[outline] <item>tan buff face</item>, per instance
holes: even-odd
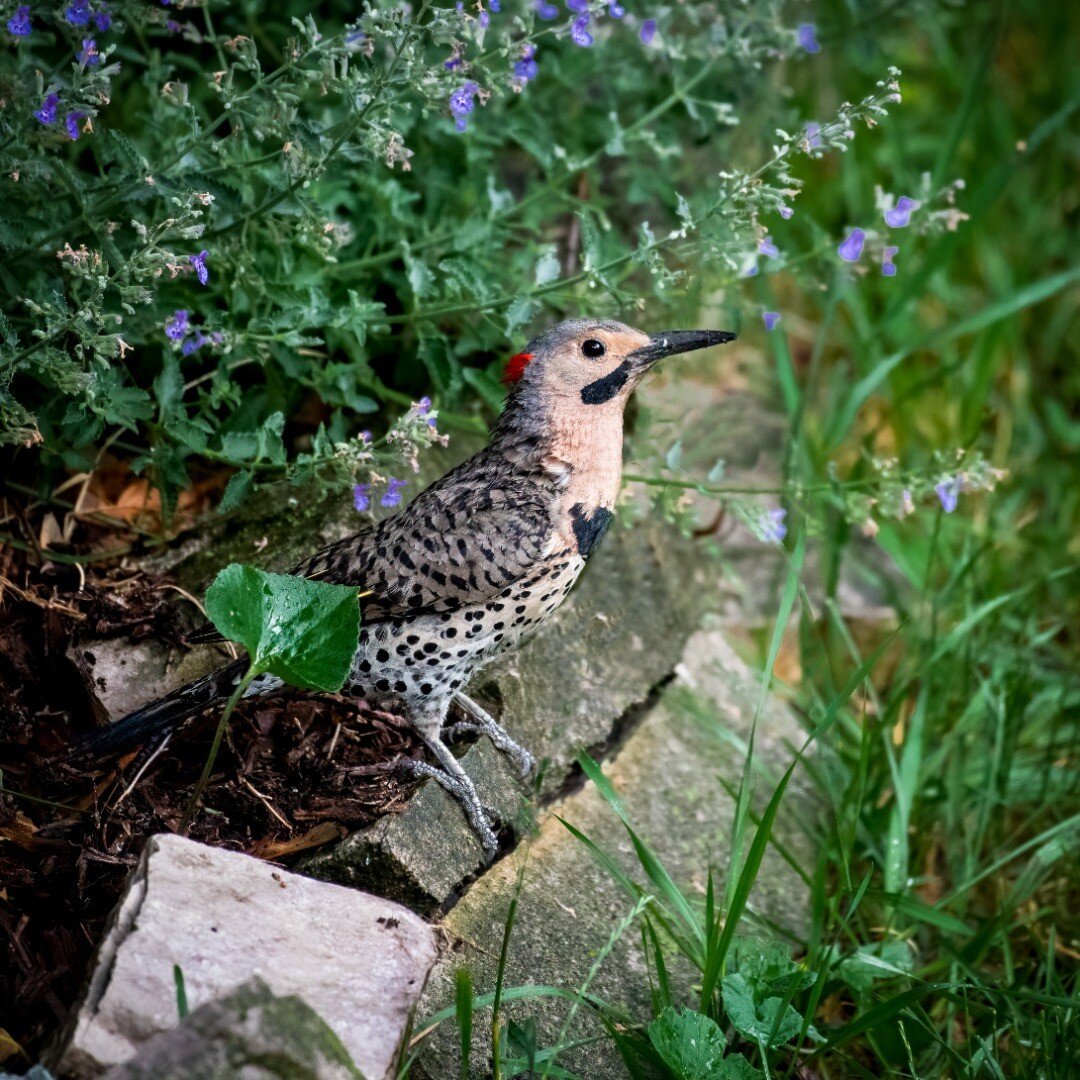
[[[566,399],[579,408],[588,405],[602,405],[611,402],[625,402],[647,368],[627,357],[650,343],[649,335],[622,325],[618,329],[593,327],[567,337],[545,352],[537,373],[544,395],[554,399]]]

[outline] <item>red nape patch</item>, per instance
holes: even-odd
[[[515,355],[508,360],[502,379],[505,384],[510,385],[517,382],[521,378],[529,364],[534,358],[534,354],[522,352]]]

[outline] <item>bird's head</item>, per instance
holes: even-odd
[[[621,410],[643,376],[660,360],[666,357],[732,341],[737,336],[732,332],[705,330],[673,331],[650,335],[615,321],[580,319],[565,321],[533,339],[524,351],[511,358],[507,365],[504,380],[511,390],[512,397],[533,399],[587,411],[600,408]]]

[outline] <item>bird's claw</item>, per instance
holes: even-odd
[[[451,737],[462,732],[479,733],[486,734],[497,748],[511,757],[523,778],[527,778],[535,769],[536,763],[534,756],[526,749],[515,741],[501,725],[485,710],[470,698],[460,692],[455,694],[454,701],[466,718],[447,727],[447,732]]]
[[[459,802],[484,851],[486,863],[490,863],[498,851],[499,845],[497,836],[492,826],[497,823],[497,818],[493,811],[482,803],[473,784],[462,774],[463,780],[444,769],[425,762],[412,759],[403,759],[401,763],[404,769],[414,775],[434,780]]]

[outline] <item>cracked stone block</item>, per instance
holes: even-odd
[[[313,1009],[297,996],[276,997],[261,979],[255,978],[223,997],[199,1007],[171,1030],[157,1034],[141,1045],[135,1058],[108,1070],[102,1080],[233,1080],[239,1076],[246,1080],[364,1080],[341,1041]]]
[[[508,909],[522,865],[524,871],[506,969],[504,986],[543,985],[574,991],[582,985],[601,948],[632,907],[632,899],[557,818],[564,818],[607,852],[635,881],[647,882],[620,821],[591,783],[554,805],[541,822],[537,836],[473,881],[443,921],[446,939],[454,944],[441,955],[426,990],[420,1013],[427,1016],[454,1002],[454,972],[463,965],[471,969],[477,994],[492,991]],[[637,832],[658,855],[679,887],[703,904],[709,865],[722,887],[728,859],[736,789],[743,769],[745,747],[760,695],[760,676],[748,668],[717,629],[697,632],[687,644],[675,678],[604,769]],[[787,862],[770,845],[752,894],[745,928],[778,926],[797,938],[807,924],[808,887]],[[760,709],[755,744],[756,801],[760,812],[803,739],[796,717],[776,699],[768,696]],[[640,1020],[650,1017],[648,973],[636,925],[620,939],[601,966],[589,993],[627,1008]],[[809,826],[819,812],[815,798],[797,770],[773,831],[799,866],[813,866],[814,856]],[[460,1048],[453,1021],[438,1026],[420,1045],[420,1058],[410,1075],[416,1080],[439,1080],[460,1074]],[[625,1078],[625,1068],[611,1041],[601,1039],[558,1060],[563,1067],[594,1080]],[[554,1042],[569,1007],[566,1002],[539,998],[507,1005],[506,1015],[519,1021],[535,1016],[544,1046]],[[474,1020],[474,1064],[490,1060],[490,1014],[482,1011]],[[587,1009],[581,1009],[567,1039],[586,1039],[604,1034]],[[682,962],[672,964],[671,977],[689,1002],[695,974]]]
[[[190,1009],[220,998],[257,975],[276,996],[297,995],[321,1016],[341,1041],[367,1080],[392,1078],[413,1011],[435,957],[434,931],[421,919],[401,906],[351,889],[293,874],[251,857],[165,834],[150,838],[95,960],[87,989],[59,1043],[58,1072],[80,1078],[97,1076],[107,1068],[130,1060],[145,1041],[176,1026],[178,1018],[174,966],[182,971]]]

